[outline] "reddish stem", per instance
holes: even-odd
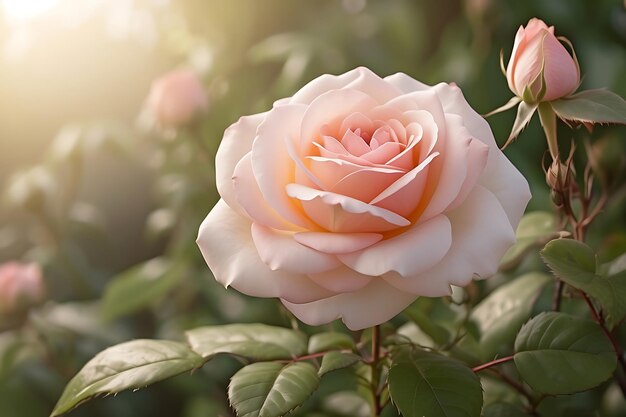
[[[473,368],[472,369],[473,372],[477,373],[481,371],[497,365],[503,363],[513,360],[513,355],[512,355],[494,360],[480,365]]]

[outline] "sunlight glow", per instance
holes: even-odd
[[[19,23],[31,20],[40,16],[51,10],[58,5],[59,0],[0,0],[0,3],[5,20],[10,23]]]

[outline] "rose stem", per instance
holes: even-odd
[[[380,378],[379,373],[380,347],[380,327],[377,325],[371,328],[372,333],[371,346],[371,365],[372,369],[371,378],[371,387],[373,398],[373,402],[372,417],[378,417],[382,411],[380,393],[378,389],[379,381]]]

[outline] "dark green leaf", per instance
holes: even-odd
[[[605,313],[608,324],[612,327],[621,321],[626,315],[626,272],[622,272],[608,276],[601,276],[596,273],[596,258],[593,250],[583,243],[568,239],[561,239],[550,242],[541,252],[544,259],[554,274],[572,286],[587,293],[600,303]]]
[[[178,284],[184,274],[185,267],[181,264],[175,264],[163,258],[154,258],[123,273],[114,278],[107,286],[102,302],[102,314],[105,320],[112,320],[124,315],[129,314],[146,307],[159,300]]]
[[[347,334],[335,332],[326,332],[313,335],[310,339],[308,345],[308,352],[312,354],[329,350],[338,349],[353,349],[355,346],[354,340]]]
[[[591,248],[583,243],[572,239],[557,239],[548,243],[541,252],[542,257],[557,277],[578,282],[591,282],[595,276],[596,270],[596,259],[595,254]]]
[[[561,313],[551,312],[538,315],[523,326],[516,339],[514,360],[517,368],[524,381],[537,392],[554,395],[574,393],[592,388],[610,378],[616,366],[616,355],[601,328],[594,322]]]
[[[209,326],[193,329],[186,332],[186,336],[193,350],[207,359],[218,353],[228,353],[256,360],[288,359],[306,353],[306,338],[300,333],[290,329],[259,324],[234,324],[230,325]]]
[[[561,119],[589,123],[613,123],[626,124],[626,101],[616,94],[610,91],[602,89],[596,89],[581,92],[569,97],[551,102],[552,107],[556,113]]]
[[[306,362],[297,362],[286,365],[274,362],[261,362],[246,366],[240,370],[232,377],[228,391],[229,401],[239,417],[280,417],[302,404],[317,388],[319,384],[319,377],[314,366]]]
[[[361,357],[353,353],[347,352],[333,351],[324,355],[322,361],[320,368],[318,373],[320,377],[324,375],[329,372],[340,369],[348,367],[352,365],[361,360]]]
[[[556,229],[557,228],[554,214],[548,212],[536,211],[527,214],[522,218],[517,228],[516,235],[516,242],[505,254],[501,261],[501,268],[508,269],[516,266],[526,253],[535,245],[542,245],[551,239],[559,236]]]
[[[495,403],[486,407],[483,413],[483,417],[528,417],[528,415],[518,406],[506,403]]]
[[[450,341],[452,331],[456,331],[459,319],[459,314],[451,309],[450,305],[440,298],[434,298],[420,297],[411,305],[404,312],[410,319],[418,325],[421,330],[425,333],[438,345],[444,345]]]
[[[392,399],[404,417],[479,417],[483,399],[481,386],[478,377],[466,366],[461,362],[434,353],[406,348],[396,349],[392,358],[393,362],[389,374],[389,391]]]
[[[528,273],[498,288],[486,297],[473,311],[470,317],[477,325],[480,331],[481,356],[483,360],[490,360],[499,352],[503,346],[512,345],[518,332],[522,325],[531,315],[533,304],[543,286],[552,280],[548,275],[540,273]]]
[[[86,364],[68,384],[51,415],[56,416],[65,413],[86,400],[97,395],[115,393],[128,389],[139,389],[150,384],[199,367],[203,364],[204,360],[185,345],[177,342],[157,340],[135,340],[108,348],[97,355]]]

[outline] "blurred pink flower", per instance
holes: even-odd
[[[34,263],[27,264],[15,262],[8,262],[0,265],[0,314],[9,314],[34,305],[42,301],[45,295],[45,290],[43,280],[43,275],[40,266]]]
[[[516,95],[525,99],[524,93],[527,88],[531,91],[533,101],[551,101],[568,95],[574,92],[578,87],[580,80],[579,68],[575,59],[566,49],[555,35],[553,26],[548,27],[542,20],[533,17],[525,28],[521,26],[517,32],[512,53],[506,72],[509,87]],[[545,92],[541,97],[542,84],[545,80]]]
[[[189,69],[178,69],[165,74],[157,79],[153,82],[147,102],[148,109],[159,124],[164,127],[180,127],[190,122],[196,116],[198,112],[206,110],[208,101],[204,87],[197,74],[193,71]]]

